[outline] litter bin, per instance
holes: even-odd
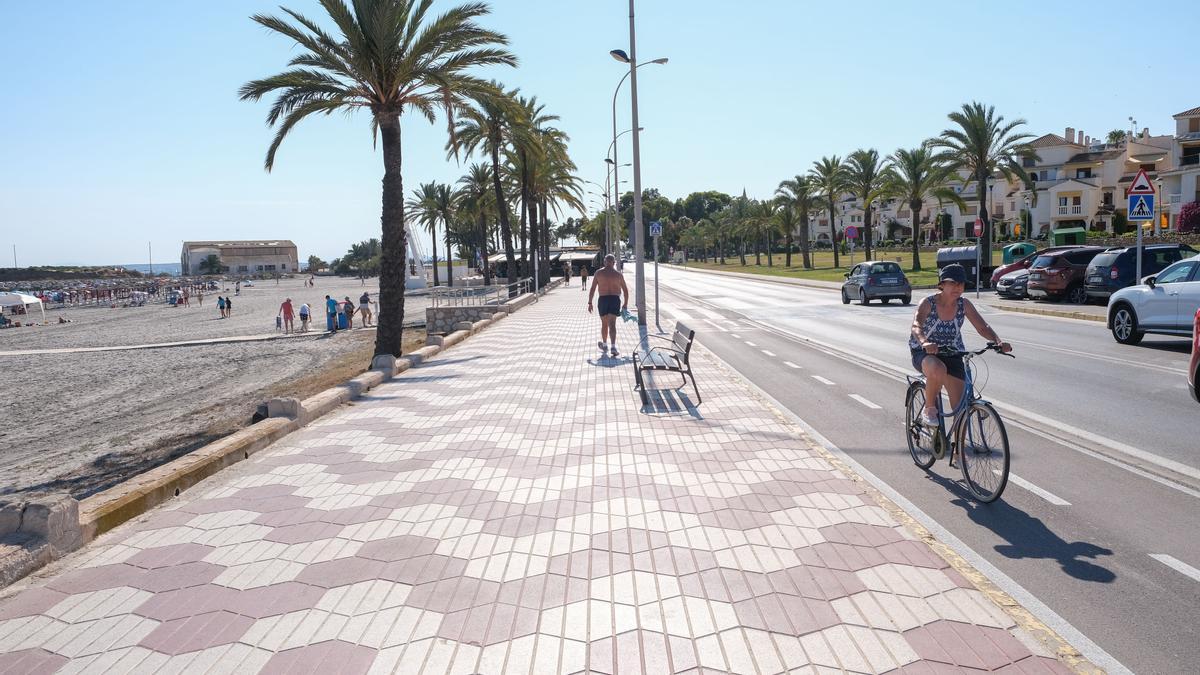
[[[936,263],[939,270],[948,265],[957,263],[965,269],[967,279],[966,288],[975,288],[977,257],[976,245],[971,246],[961,246],[942,248],[938,249],[936,256]],[[985,281],[990,278],[992,266],[984,264],[980,272],[980,276]]]
[[[1051,239],[1054,245],[1082,245],[1086,244],[1086,230],[1081,227],[1075,227],[1071,228],[1062,228],[1051,231]]]
[[[1017,243],[1006,246],[1003,250],[1003,264],[1009,264],[1015,262],[1035,252],[1037,247],[1029,243]]]

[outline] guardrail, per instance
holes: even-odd
[[[492,304],[501,304],[509,299],[529,292],[534,280],[530,277],[519,280],[512,284],[493,286],[452,288],[440,287],[435,288],[430,292],[431,307],[471,306],[480,306]]]

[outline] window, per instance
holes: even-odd
[[[1035,269],[1046,268],[1052,265],[1057,260],[1057,256],[1051,255],[1041,255],[1035,259],[1030,268]]]
[[[1196,265],[1196,263],[1189,261],[1178,263],[1168,268],[1158,275],[1156,279],[1156,283],[1161,284],[1182,282],[1187,281]]]
[[[1033,182],[1037,182],[1039,179],[1039,173],[1035,171],[1030,173],[1030,177]]]
[[[287,270],[287,264],[285,263],[281,265],[281,269],[285,271]]]
[[[967,207],[966,214],[972,216],[977,215],[978,205],[972,204]]]
[[[275,265],[265,265],[266,271],[275,271],[276,267]]]
[[[1075,252],[1070,252],[1063,255],[1067,262],[1073,265],[1087,265],[1099,253],[1096,251],[1079,251]]]
[[[1081,196],[1075,196],[1073,197],[1072,198],[1072,205],[1076,206],[1080,206],[1081,204]]]
[[[1113,206],[1113,192],[1105,192],[1103,196],[1103,203],[1108,206]]]
[[[1061,207],[1065,207],[1068,205],[1068,201],[1067,197],[1059,197],[1059,204],[1057,204]]]
[[[264,268],[263,265],[257,265],[257,271],[263,271]]]
[[[1200,118],[1193,118],[1188,120],[1188,129],[1189,133],[1194,132],[1200,132]]]
[[[892,263],[878,263],[871,266],[870,273],[873,274],[895,274],[903,272],[896,263]]]
[[[1022,159],[1022,168],[1030,168],[1035,166],[1035,158],[1026,157]]]
[[[243,265],[238,267],[238,271],[243,273],[248,272],[248,266]]]
[[[1085,168],[1083,169],[1077,169],[1075,177],[1077,179],[1088,179],[1092,178],[1091,168]]]

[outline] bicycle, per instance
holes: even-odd
[[[975,391],[971,359],[990,351],[1004,354],[999,345],[989,343],[986,347],[972,351],[938,351],[942,355],[963,357],[966,373],[964,392],[959,404],[949,413],[944,413],[941,398],[937,401],[938,425],[933,428],[922,421],[921,416],[926,401],[924,376],[908,376],[909,386],[906,395],[906,434],[911,455],[915,464],[922,469],[929,469],[937,459],[943,459],[950,450],[950,466],[954,468],[957,457],[968,490],[977,501],[991,503],[1000,497],[1007,484],[1010,466],[1010,448],[1005,426],[994,406]],[[947,417],[953,420],[948,431],[946,425]]]

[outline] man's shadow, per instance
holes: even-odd
[[[929,478],[958,496],[951,503],[963,509],[972,521],[994,532],[1009,543],[995,546],[994,550],[1010,559],[1053,559],[1065,573],[1079,580],[1103,583],[1112,583],[1117,576],[1111,570],[1082,558],[1094,559],[1114,554],[1112,550],[1087,542],[1078,541],[1068,543],[1051,530],[1043,521],[1000,499],[990,504],[981,504],[971,499],[963,484],[928,471]]]

